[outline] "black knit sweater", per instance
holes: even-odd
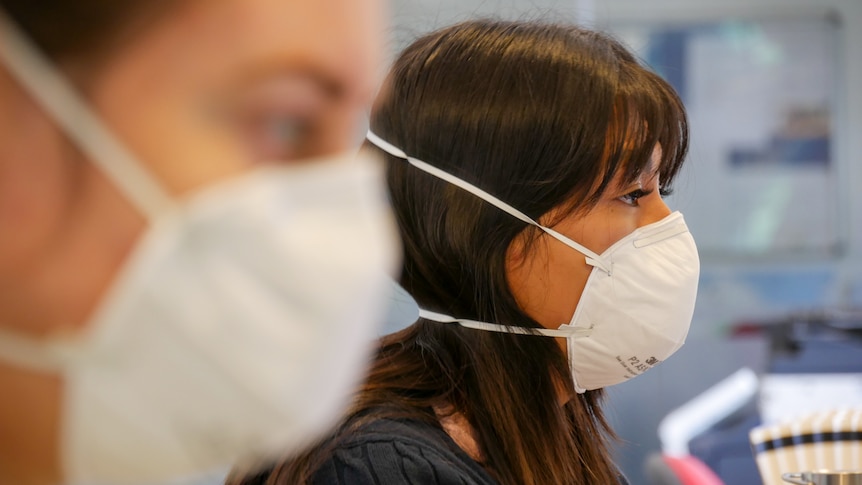
[[[493,485],[497,483],[479,464],[472,459],[442,430],[423,422],[380,419],[363,426],[359,432],[347,438],[337,446],[331,456],[318,471],[310,482],[314,485],[376,485],[417,484],[440,485]]]
[[[315,473],[309,483],[316,485],[498,485],[497,481],[455,443],[442,429],[423,422],[410,420],[376,419],[362,426],[359,430],[343,436],[324,463]],[[265,471],[256,477],[245,481],[245,485],[265,485],[271,472]],[[629,485],[624,477],[620,476],[619,485]]]

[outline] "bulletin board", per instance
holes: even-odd
[[[826,14],[807,18],[741,19],[671,25],[626,23],[611,26],[611,31],[641,55],[645,62],[676,87],[686,106],[690,120],[691,144],[687,165],[675,184],[675,193],[667,199],[670,206],[682,210],[703,255],[773,256],[806,254],[828,256],[840,251],[842,239],[839,223],[841,188],[835,154],[834,125],[840,51],[840,22]]]

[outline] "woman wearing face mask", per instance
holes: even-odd
[[[58,483],[151,483],[225,467],[248,456],[288,452],[322,432],[340,411],[360,372],[387,297],[385,274],[397,262],[397,239],[383,188],[382,169],[354,158],[356,134],[375,85],[382,15],[378,1],[273,2],[268,0],[184,1],[52,1],[0,0],[0,367],[0,483],[20,485]]]
[[[400,282],[422,308],[417,324],[383,339],[367,380],[339,431],[308,452],[260,474],[233,480],[244,485],[263,484],[608,484],[623,481],[610,459],[606,438],[611,434],[600,410],[601,389],[637,375],[665,360],[684,342],[693,310],[699,267],[696,249],[680,213],[671,213],[661,196],[679,171],[687,150],[687,122],[682,103],[667,83],[640,65],[622,45],[604,35],[574,27],[528,23],[473,21],[446,28],[417,40],[398,57],[374,110],[368,140],[388,155],[388,182],[407,256]]]

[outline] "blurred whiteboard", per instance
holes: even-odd
[[[771,374],[762,377],[759,404],[762,421],[766,424],[772,424],[789,421],[817,412],[825,412],[840,409],[862,408],[862,374],[856,373],[826,374],[818,373],[816,374]]]
[[[676,87],[688,109],[691,129],[691,149],[687,166],[675,183],[676,193],[668,199],[670,205],[683,211],[702,254],[738,255],[749,256],[805,254],[830,255],[840,248],[841,231],[838,226],[839,181],[836,173],[832,124],[835,113],[839,27],[837,22],[825,16],[804,19],[737,20],[703,23],[663,25],[628,24],[612,26],[613,32],[638,52],[644,60]]]

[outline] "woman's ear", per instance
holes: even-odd
[[[525,233],[530,229],[526,229],[513,239],[506,251],[506,266],[507,278],[514,266],[519,266],[525,264],[526,247],[527,245]]]

